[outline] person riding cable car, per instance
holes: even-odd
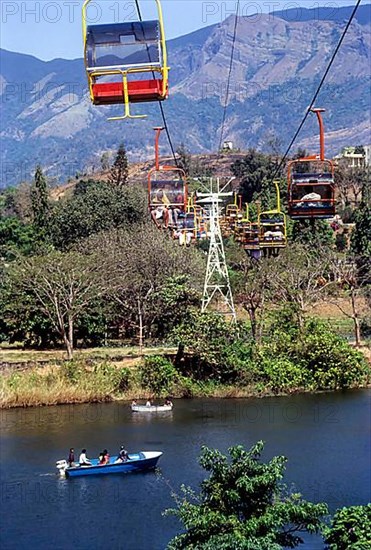
[[[111,118],[108,120],[118,120],[128,118],[142,118],[146,115],[130,115],[130,104],[144,102],[162,101],[168,98],[168,78],[167,53],[162,11],[160,0],[155,0],[158,12],[158,20],[152,21],[137,21],[92,25],[87,25],[87,9],[91,0],[85,0],[82,9],[84,52],[84,59],[91,101],[96,105],[109,105],[124,104],[125,108],[124,116]]]
[[[155,167],[150,170],[148,174],[148,205],[151,216],[159,229],[161,225],[166,228],[173,228],[177,227],[179,216],[185,213],[188,197],[188,188],[186,174],[182,169],[175,166],[165,165],[160,166],[159,157],[159,139],[161,132],[164,128],[155,128],[156,135],[155,140]]]
[[[246,212],[245,217],[239,218],[236,224],[235,229],[234,235],[235,239],[250,256],[258,260],[261,256],[260,241],[260,234],[259,223],[250,221],[249,214],[249,206],[246,202]]]
[[[277,205],[276,208],[268,211],[259,212],[258,216],[259,234],[260,246],[265,253],[269,254],[277,255],[280,249],[287,247],[287,235],[286,216],[281,210],[279,183],[275,179],[274,183],[276,188]]]
[[[324,112],[324,109],[312,109],[312,112],[316,113],[320,129],[320,154],[299,159],[289,162],[288,167],[288,194],[289,214],[292,219],[321,219],[332,218],[335,214],[335,196],[334,173],[334,165],[332,161],[325,159],[324,134],[324,127],[321,113]]]

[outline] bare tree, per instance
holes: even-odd
[[[338,289],[350,302],[351,308],[350,312],[340,304],[338,300],[327,300],[337,306],[342,313],[353,321],[355,342],[358,348],[361,344],[361,322],[362,316],[366,308],[362,303],[362,299],[365,295],[367,286],[371,278],[370,264],[366,269],[359,270],[359,265],[354,257],[345,257],[341,258],[334,258],[333,263],[333,268],[335,276],[335,282]]]
[[[47,316],[62,339],[66,348],[68,359],[73,358],[74,344],[74,323],[84,311],[92,300],[104,294],[107,289],[107,285],[102,274],[101,266],[97,255],[85,255],[75,252],[66,253],[54,252],[45,256],[22,259],[19,265],[15,267],[12,275],[14,281],[35,297],[36,302],[41,311]]]
[[[252,336],[255,341],[260,342],[262,335],[262,322],[268,297],[272,286],[271,282],[273,277],[274,264],[268,260],[263,260],[259,262],[247,258],[239,267],[243,274],[241,284],[238,293],[238,300],[249,315]]]
[[[343,166],[338,166],[335,172],[335,183],[342,207],[352,206],[350,205],[358,206],[362,200],[362,196],[366,187],[370,184],[370,170],[366,168],[350,168]]]
[[[136,230],[111,232],[97,237],[99,244],[95,241],[91,241],[91,246],[100,248],[105,251],[105,268],[108,273],[106,278],[110,281],[110,295],[121,307],[127,320],[138,332],[139,346],[143,346],[145,335],[149,333],[152,325],[162,312],[158,310],[158,305],[155,299],[156,294],[161,290],[169,279],[182,274],[191,276],[196,282],[202,278],[203,258],[200,253],[179,246],[165,235],[149,224],[143,226]]]
[[[321,300],[329,286],[333,283],[333,279],[330,267],[330,261],[331,255],[328,250],[318,248],[314,251],[301,245],[294,245],[286,250],[277,260],[277,270],[274,274],[271,281],[274,287],[274,292],[276,300],[280,302],[285,302],[294,306],[297,317],[299,328],[302,330],[304,326],[305,316],[309,309]]]

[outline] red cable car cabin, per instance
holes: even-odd
[[[85,50],[84,58],[91,100],[96,105],[106,105],[125,104],[125,115],[121,117],[115,117],[111,120],[126,118],[140,118],[144,115],[131,115],[129,107],[130,103],[161,101],[168,98],[168,74],[166,45],[160,0],[156,0],[159,20],[102,24],[96,25],[87,25],[87,7],[91,0],[85,0],[83,6],[83,27]]]
[[[332,218],[335,214],[335,198],[334,167],[333,163],[325,158],[325,149],[324,126],[322,115],[324,109],[318,108],[314,108],[310,110],[316,114],[319,125],[320,149],[320,154],[307,157],[292,161],[288,165],[288,206],[289,214],[292,219],[321,219]]]
[[[164,128],[156,127],[155,129],[155,167],[150,170],[148,174],[148,204],[151,215],[157,226],[160,226],[159,221],[162,220],[165,227],[172,226],[176,226],[179,214],[185,213],[188,199],[188,188],[186,174],[182,169],[175,166],[165,165],[160,165],[159,150],[159,140],[161,132]]]
[[[328,160],[314,160],[311,158],[305,158],[290,162],[288,168],[288,196],[289,214],[292,219],[323,219],[332,218],[335,214],[335,196],[334,173],[334,166],[332,162]]]

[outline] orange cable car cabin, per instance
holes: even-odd
[[[324,128],[322,116],[323,109],[311,109],[317,116],[320,132],[320,154],[299,159],[289,162],[288,167],[288,208],[289,214],[292,219],[323,219],[332,218],[335,214],[335,199],[334,166],[333,162],[325,158],[324,133]]]
[[[161,132],[164,128],[155,128],[156,135],[155,140],[155,167],[150,170],[148,174],[148,205],[152,218],[159,227],[158,221],[163,220],[165,227],[172,226],[176,226],[178,216],[185,213],[188,199],[188,188],[186,175],[184,171],[176,166],[164,165],[160,166],[159,155],[159,140]]]

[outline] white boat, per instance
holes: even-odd
[[[155,412],[165,412],[172,411],[173,407],[172,403],[168,405],[133,405],[132,403],[131,408],[132,412],[148,413]]]

